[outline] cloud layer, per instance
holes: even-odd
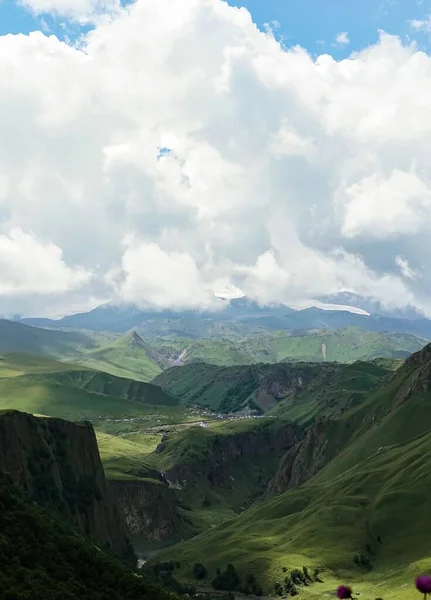
[[[98,23],[76,49],[38,31],[26,36],[0,36],[0,312],[52,313],[66,312],[111,298],[157,307],[209,306],[213,291],[232,284],[262,302],[293,302],[343,290],[370,295],[392,305],[414,302],[431,314],[431,246],[428,242],[431,216],[431,155],[429,148],[431,124],[431,58],[383,32],[377,44],[339,63],[326,54],[313,60],[302,48],[283,49],[269,34],[258,31],[246,9],[232,8],[220,0],[139,0]],[[35,11],[56,10],[56,0],[24,0]],[[81,0],[81,17],[102,3]]]

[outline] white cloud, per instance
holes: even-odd
[[[350,42],[350,40],[347,32],[341,32],[336,35],[336,40],[335,40],[337,45],[344,46],[348,45]]]
[[[30,234],[24,232],[18,228],[14,228],[6,235],[0,235],[0,296],[11,296],[19,294],[39,294],[43,295],[67,292],[81,286],[90,279],[90,273],[81,268],[72,269],[64,263],[61,249],[56,245],[40,241]]]
[[[168,308],[172,306],[179,308],[197,308],[206,307],[213,303],[213,295],[210,289],[206,287],[195,261],[189,254],[178,252],[166,252],[156,243],[138,243],[133,240],[126,240],[125,244],[127,248],[122,258],[122,271],[125,277],[118,290],[118,295],[126,301],[134,302],[143,307],[156,306],[162,308]]]
[[[291,302],[345,289],[402,304],[413,300],[431,313],[431,248],[428,243],[430,219],[431,58],[392,36],[381,34],[378,43],[340,62],[325,54],[314,60],[302,48],[282,49],[271,34],[258,31],[248,12],[218,0],[140,0],[100,21],[76,49],[40,32],[0,38],[0,236],[10,237],[10,231],[19,228],[44,248],[56,248],[62,274],[48,281],[43,313],[64,311],[68,303],[82,307],[87,299],[116,297],[156,306],[207,306],[210,289],[238,288],[258,299]],[[51,249],[36,260],[42,274],[30,285],[17,286],[14,301],[17,311],[28,311],[35,282],[55,272]],[[63,16],[81,17],[108,9],[87,0],[63,0]],[[29,0],[36,11],[58,10],[59,3]],[[10,297],[0,291],[0,313],[10,307]],[[0,281],[7,281],[4,263],[0,263]]]
[[[362,236],[367,237],[386,238],[395,236],[412,235],[422,230],[424,226],[431,225],[431,187],[413,172],[407,173],[395,170],[387,176],[375,175],[368,177],[349,187],[345,190],[344,216],[342,230],[347,237]]]

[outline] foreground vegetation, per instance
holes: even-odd
[[[106,554],[96,547],[94,543],[80,536],[57,520],[47,511],[30,502],[23,492],[13,485],[9,476],[0,472],[0,586],[2,600],[92,600],[174,600],[173,596],[149,579],[139,575],[113,557]]]

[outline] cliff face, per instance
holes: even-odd
[[[256,393],[256,402],[265,413],[271,408],[277,405],[278,402],[296,395],[300,390],[309,385],[315,376],[315,370],[310,369],[309,365],[305,365],[302,370],[298,365],[285,364],[281,365],[272,373],[271,372],[260,380],[258,389]]]
[[[293,488],[305,482],[318,472],[332,457],[332,450],[328,445],[328,422],[322,419],[309,428],[304,439],[286,453],[281,460],[279,464],[275,475],[268,486],[268,490],[266,497],[280,494],[288,489]]]
[[[117,480],[109,482],[114,501],[127,528],[129,535],[134,538],[143,538],[155,542],[160,542],[175,535],[180,525],[180,519],[178,514],[174,492],[166,483],[152,479],[143,479],[139,480]]]
[[[118,511],[113,502],[105,477],[93,428],[87,423],[77,424],[59,419],[37,418],[27,414],[13,411],[0,414],[0,468],[9,473],[15,484],[26,490],[31,499],[46,508],[56,510],[84,534],[93,538],[102,546],[130,559],[133,555],[127,542],[126,531]]]
[[[217,486],[223,485],[230,478],[229,465],[238,457],[248,458],[259,457],[266,454],[277,460],[288,450],[296,446],[303,436],[301,428],[291,423],[287,423],[275,430],[263,429],[254,430],[228,435],[216,436],[210,441],[200,456],[182,461],[167,469],[163,472],[164,480],[177,489],[183,489],[188,483],[203,477],[207,479],[212,485]],[[156,449],[156,453],[162,453],[167,449],[164,441]],[[267,473],[268,480],[273,473]]]
[[[405,381],[398,392],[395,398],[395,405],[401,404],[408,400],[413,393],[428,393],[431,388],[431,344],[429,344],[420,351],[411,355],[399,369],[395,373],[393,379],[401,379],[405,376]]]

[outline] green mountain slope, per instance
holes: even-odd
[[[75,420],[82,419],[94,419],[100,416],[123,418],[142,417],[157,406],[168,408],[175,407],[178,401],[155,385],[116,376],[75,365],[65,364],[42,357],[15,354],[0,357],[0,409],[16,409],[35,414],[54,416]]]
[[[348,327],[335,331],[319,331],[315,333],[308,332],[303,335],[289,335],[284,331],[279,331],[248,336],[241,345],[241,350],[253,357],[253,362],[280,362],[285,360],[306,361],[323,361],[349,363],[359,360],[367,361],[379,357],[392,358],[405,358],[412,353],[421,349],[428,341],[406,334],[376,333],[352,327]]]
[[[97,347],[96,336],[90,333],[78,332],[70,332],[48,329],[37,328],[6,320],[0,318],[0,354],[13,353],[45,354],[56,357],[59,356],[69,356],[81,351]]]
[[[429,542],[431,507],[428,491],[431,485],[431,411],[430,396],[431,374],[431,345],[410,358],[380,390],[372,393],[359,404],[327,419],[317,421],[309,430],[318,433],[306,436],[295,451],[291,461],[284,464],[287,487],[301,470],[304,483],[253,507],[235,519],[180,545],[161,553],[157,560],[164,560],[174,553],[183,557],[181,576],[186,579],[190,576],[191,565],[198,561],[203,562],[214,576],[216,570],[232,561],[242,574],[254,573],[269,591],[275,582],[283,579],[282,569],[306,566],[325,569],[324,581],[335,582],[335,576],[351,582],[363,593],[382,597],[407,598],[414,597],[416,591],[405,589],[415,574],[431,567]],[[315,460],[320,460],[320,470],[312,477]]]
[[[143,381],[150,381],[160,373],[164,367],[169,365],[162,355],[145,343],[139,335],[135,332],[131,332],[98,349],[89,352],[81,353],[75,360],[81,364],[122,377],[127,377]]]
[[[271,590],[274,583],[283,579],[282,567],[301,568],[305,564],[312,568],[324,568],[328,573],[323,579],[338,577],[339,583],[345,580],[353,583],[355,588],[383,597],[407,598],[416,596],[413,588],[411,595],[406,595],[405,585],[410,583],[416,574],[431,567],[431,555],[429,544],[429,505],[428,492],[431,482],[428,465],[431,458],[431,434],[375,455],[336,479],[305,485],[252,508],[233,520],[211,531],[162,553],[157,560],[167,560],[171,556],[182,555],[182,576],[189,579],[193,563],[200,560],[214,577],[216,569],[232,562],[241,574],[253,574]],[[365,555],[370,561],[374,571],[369,572],[355,564],[355,555]]]
[[[59,361],[53,359],[44,355],[20,353],[12,353],[8,354],[0,355],[0,379],[12,377],[27,374],[48,373],[73,371],[78,370],[83,370],[82,366]]]
[[[384,378],[392,372],[390,368],[373,363],[357,363],[353,365],[300,363],[294,364],[283,363],[279,364],[262,364],[249,366],[221,367],[204,364],[189,365],[167,369],[155,379],[154,383],[180,400],[182,404],[198,404],[222,412],[245,410],[251,410],[262,413],[279,406],[278,415],[297,410],[305,413],[321,405],[325,396],[328,407],[332,402],[345,401],[351,398],[352,403],[361,399],[363,393],[379,386]]]
[[[360,360],[368,361],[377,358],[405,358],[425,346],[427,340],[403,333],[376,333],[353,327],[349,327],[335,331],[316,330],[299,332],[279,331],[267,331],[241,336],[236,335],[204,338],[198,340],[178,337],[147,338],[147,344],[163,354],[166,360],[178,366],[199,362],[204,362],[220,366],[245,365],[260,363],[293,362],[333,362],[350,363]]]

